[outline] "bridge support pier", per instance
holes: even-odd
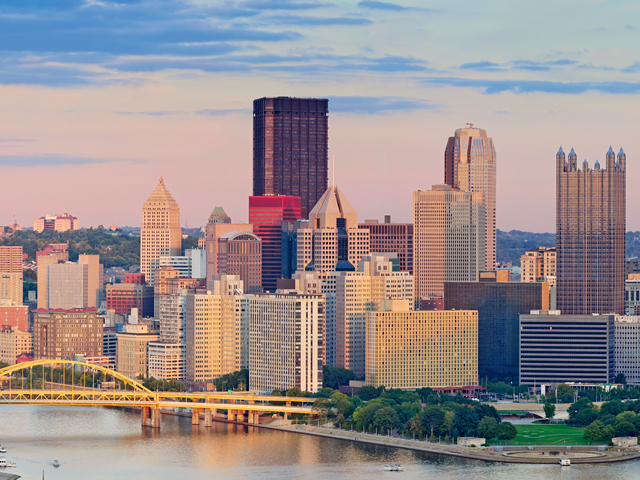
[[[161,422],[161,413],[159,408],[155,407],[142,407],[141,416],[141,425],[144,426],[154,428],[160,428]]]
[[[193,408],[192,411],[192,425],[199,425],[200,421],[200,416],[199,409]]]
[[[210,409],[205,409],[204,415],[205,414],[204,422],[204,426],[207,427],[211,427],[212,425],[212,410]]]
[[[247,420],[249,424],[253,424],[258,425],[259,423],[259,412],[255,411],[249,411],[248,414],[248,420]]]

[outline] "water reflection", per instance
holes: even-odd
[[[212,427],[192,426],[190,417],[163,416],[161,430],[140,427],[139,413],[112,408],[4,406],[0,410],[0,442],[8,448],[7,459],[18,464],[14,472],[26,479],[41,478],[44,469],[47,480],[54,479],[126,479],[155,480],[232,478],[237,479],[367,479],[394,475],[381,471],[385,463],[401,463],[406,468],[402,478],[432,478],[458,480],[463,478],[501,480],[524,478],[528,480],[594,480],[604,478],[638,478],[639,461],[600,465],[575,465],[563,468],[553,465],[529,465],[490,463],[407,451],[298,434],[216,422]],[[52,465],[53,459],[58,459],[62,466],[56,470]]]

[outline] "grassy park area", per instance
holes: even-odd
[[[507,444],[510,445],[588,445],[591,443],[583,438],[584,429],[569,427],[562,425],[547,425],[527,424],[525,425],[515,425],[517,431],[517,435],[513,440],[507,441],[498,441],[492,442],[492,444],[503,445]]]

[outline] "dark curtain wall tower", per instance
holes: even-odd
[[[602,169],[597,161],[592,170],[585,159],[579,169],[576,155],[572,148],[567,161],[561,147],[556,157],[557,192],[557,307],[564,315],[586,315],[594,313],[613,313],[624,315],[625,273],[626,189],[626,156],[621,148],[617,158],[611,147],[606,156],[606,169]]]
[[[255,99],[253,105],[254,136],[253,147],[253,196],[273,195],[296,196],[301,198],[301,216],[305,219],[328,187],[328,99],[308,99],[284,97]]]

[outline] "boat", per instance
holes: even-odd
[[[55,467],[59,467],[60,465],[58,461],[59,460],[54,460],[53,462],[53,466]]]
[[[383,469],[386,471],[402,472],[403,471],[403,467],[402,466],[397,464],[392,464],[394,465],[385,465]]]
[[[7,462],[6,458],[4,457],[0,457],[0,468],[11,467],[16,467],[17,465],[15,463]]]
[[[570,459],[567,458],[563,458],[559,460],[559,465],[562,466],[570,466],[571,464]]]
[[[7,451],[1,444],[0,447],[0,453],[7,453]]]

